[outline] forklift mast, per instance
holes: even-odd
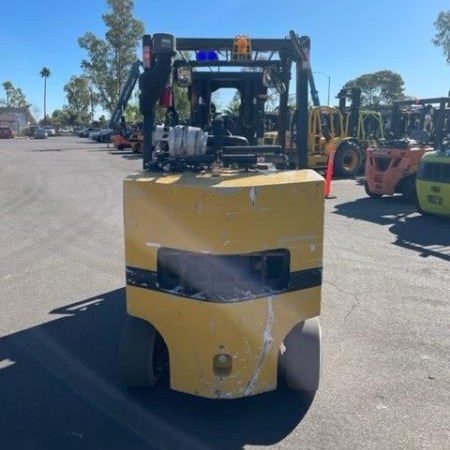
[[[346,127],[350,136],[356,136],[358,127],[359,115],[361,103],[361,88],[344,88],[336,95],[339,100],[339,108],[344,118],[348,116]],[[347,105],[346,103],[349,98],[351,102],[350,107],[349,114],[346,113]]]
[[[126,81],[123,85],[121,91],[117,104],[112,114],[108,125],[110,129],[115,129],[120,120],[127,105],[133,90],[139,77],[140,73],[140,68],[142,64],[141,60],[136,60],[131,67],[130,72]]]
[[[313,106],[321,106],[320,101],[316,87],[315,82],[313,75],[313,73],[310,69],[308,76],[308,79],[310,88],[310,92],[313,104]]]
[[[320,107],[321,105],[317,89],[316,88],[315,81],[311,67],[310,68],[308,74],[308,81],[310,89],[310,92],[314,108],[315,107]],[[326,140],[330,140],[332,136],[330,128],[329,121],[327,118],[327,114],[319,110],[320,124],[322,132]]]
[[[446,97],[429,98],[421,99],[395,101],[393,104],[391,126],[391,131],[394,138],[400,138],[404,137],[404,130],[402,126],[402,108],[409,107],[416,105],[421,105],[423,108],[419,124],[422,129],[426,128],[425,123],[425,112],[432,110],[434,118],[433,119],[434,124],[432,133],[432,139],[437,146],[439,146],[444,138],[446,133],[446,129],[450,120],[450,96]]]
[[[145,35],[143,39],[144,55],[144,72],[139,76],[140,98],[140,110],[144,117],[143,165],[145,170],[151,169],[153,146],[152,133],[154,129],[156,104],[163,92],[170,88],[173,80],[180,80],[188,72],[190,79],[184,87],[189,87],[192,107],[191,124],[204,125],[209,122],[209,115],[211,103],[211,92],[220,87],[232,86],[244,92],[241,105],[242,109],[240,125],[244,135],[250,137],[247,151],[257,151],[253,138],[261,132],[258,127],[263,124],[264,103],[267,87],[276,87],[280,95],[280,115],[279,132],[287,128],[287,103],[291,63],[296,63],[296,96],[298,113],[296,117],[297,139],[297,168],[306,168],[308,164],[308,78],[310,71],[310,40],[307,36],[300,37],[291,31],[288,38],[280,39],[251,39],[247,37],[231,38],[176,38],[171,35],[163,34]],[[259,72],[238,72],[235,68],[258,68]],[[261,53],[270,53],[269,59],[257,59]],[[181,54],[183,60],[173,61],[177,51]],[[186,52],[195,55],[195,59],[186,60]],[[234,69],[234,72],[221,72],[222,68]],[[264,81],[254,83],[257,77]]]

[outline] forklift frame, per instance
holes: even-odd
[[[208,398],[230,399],[251,396],[276,389],[279,382],[286,382],[290,389],[315,392],[319,385],[321,362],[321,330],[319,321],[321,297],[324,217],[324,180],[318,173],[307,168],[309,38],[290,33],[290,37],[281,40],[235,39],[178,39],[168,34],[144,35],[143,72],[139,79],[141,112],[143,116],[143,171],[131,174],[124,180],[124,227],[128,316],[123,331],[119,353],[119,373],[126,385],[132,387],[153,387],[168,367],[171,389]],[[222,118],[211,119],[212,135],[197,126],[180,125],[171,87],[177,64],[190,64],[173,60],[176,52],[225,51],[225,59],[205,62],[194,61],[193,66],[255,66],[256,53],[263,51],[274,52],[270,59],[277,68],[260,74],[264,88],[274,85],[281,94],[280,102],[287,115],[287,91],[291,65],[296,62],[297,132],[297,170],[283,161],[280,168],[260,156],[278,156],[281,145],[249,145],[243,136],[226,136]],[[204,72],[188,70],[177,71],[179,85],[190,86],[197,75],[199,86],[211,94],[214,83],[236,83],[234,75],[248,82],[259,74],[240,72],[224,72]],[[245,107],[251,110],[264,90],[260,85],[250,91]],[[157,101],[167,112],[165,125],[154,126]],[[193,120],[209,127],[209,117],[196,117],[195,110]]]

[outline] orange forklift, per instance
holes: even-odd
[[[402,194],[407,201],[416,202],[417,198],[416,189],[416,176],[420,160],[425,153],[433,151],[436,143],[439,143],[444,126],[442,119],[446,110],[450,104],[450,97],[411,100],[394,102],[391,124],[391,139],[380,143],[367,149],[365,167],[365,192],[371,197],[375,198],[387,195]],[[417,105],[422,108],[421,114],[417,114],[417,122],[410,125],[409,130],[404,130],[405,107],[409,107],[412,105]],[[436,109],[432,105],[439,105]]]

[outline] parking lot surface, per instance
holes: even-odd
[[[326,200],[324,278],[322,303],[323,363],[321,387],[313,399],[284,390],[237,401],[211,401],[173,392],[163,385],[152,391],[128,391],[118,380],[116,362],[120,332],[125,315],[122,197],[122,180],[128,173],[141,169],[141,157],[76,137],[56,137],[45,140],[19,139],[0,141],[0,443],[2,450],[46,449],[184,449],[238,450],[243,449],[323,450],[376,449],[448,449],[450,441],[450,220],[421,216],[400,197],[369,199],[360,180],[338,180],[333,183],[334,198]]]

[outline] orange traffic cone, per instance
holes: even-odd
[[[332,196],[332,181],[334,169],[334,160],[336,148],[337,147],[333,146],[329,154],[326,172],[325,183],[325,198],[329,199],[332,198],[336,198]]]

